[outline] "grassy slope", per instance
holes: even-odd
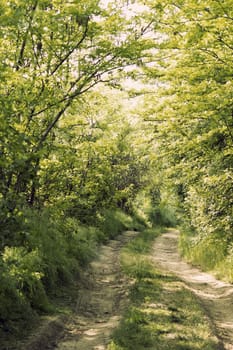
[[[29,338],[34,337],[40,324],[42,334],[46,327],[52,330],[50,338],[54,335],[54,320],[71,315],[76,302],[79,286],[82,282],[82,274],[87,268],[90,261],[96,256],[99,245],[115,237],[126,230],[139,230],[145,227],[143,220],[127,215],[120,210],[104,210],[97,227],[87,226],[81,226],[76,218],[60,218],[56,221],[45,221],[46,215],[35,215],[28,219],[28,230],[32,245],[37,255],[35,256],[22,247],[8,248],[5,253],[4,267],[6,271],[1,271],[2,266],[0,260],[0,350],[19,349]],[[46,325],[51,322],[52,327]],[[45,337],[48,336],[45,330]],[[26,294],[25,290],[30,292]]]
[[[210,235],[202,236],[196,235],[187,228],[181,228],[181,232],[179,244],[179,249],[181,254],[185,259],[187,261],[194,265],[198,266],[204,271],[209,271],[214,274],[218,278],[224,280],[228,282],[233,283],[233,246],[232,242],[227,239],[223,234],[218,233],[214,233]]]
[[[171,274],[165,273],[154,267],[149,259],[150,249],[154,239],[158,235],[160,230],[147,230],[142,233],[122,251],[122,266],[125,272],[134,280],[130,294],[130,305],[113,337],[112,343],[109,345],[108,350],[141,350],[145,349],[154,350],[185,350],[196,350],[200,349],[205,350],[210,350],[217,349],[217,340],[213,334],[208,320],[204,314],[197,300],[181,281]]]

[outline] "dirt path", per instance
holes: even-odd
[[[197,296],[213,324],[216,334],[221,341],[223,345],[222,349],[233,350],[233,285],[218,280],[208,273],[204,273],[181,260],[177,251],[178,235],[179,235],[178,231],[172,229],[158,238],[157,239],[153,247],[153,258],[154,262],[164,269],[174,273],[183,280],[186,284]]]
[[[136,235],[134,231],[125,233],[116,240],[112,240],[106,246],[102,246],[99,252],[98,259],[92,262],[91,266],[85,277],[86,286],[82,289],[79,292],[75,313],[69,320],[66,326],[66,330],[61,338],[53,348],[59,350],[102,350],[107,349],[107,345],[110,340],[110,336],[112,332],[117,326],[118,322],[127,302],[127,290],[128,282],[121,272],[120,268],[119,253],[121,248]]]

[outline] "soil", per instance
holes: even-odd
[[[97,258],[92,262],[82,278],[82,283],[78,290],[77,301],[74,312],[63,324],[63,329],[60,320],[50,322],[47,326],[38,331],[36,340],[32,335],[32,340],[23,349],[37,350],[41,349],[46,350],[50,349],[63,350],[105,350],[110,341],[110,337],[113,331],[117,326],[121,316],[128,303],[128,292],[130,281],[121,271],[120,262],[120,249],[138,233],[131,231],[127,231],[115,240],[111,240],[108,244],[100,247]]]
[[[186,285],[197,297],[209,318],[216,335],[220,340],[221,342],[219,346],[220,349],[233,350],[233,285],[216,279],[215,277],[210,274],[203,272],[196,268],[188,264],[181,259],[178,253],[178,248],[177,248],[179,232],[177,230],[171,229],[156,239],[153,248],[153,261],[162,269],[173,273],[184,281]]]

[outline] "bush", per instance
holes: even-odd
[[[29,251],[32,250],[38,249],[43,267],[43,276],[42,280],[45,287],[46,291],[52,291],[56,286],[62,282],[68,282],[71,278],[71,271],[77,267],[77,263],[75,264],[71,256],[68,255],[70,237],[66,230],[66,221],[61,218],[57,217],[48,211],[44,210],[43,212],[29,211],[24,227],[24,231],[25,239],[24,246],[26,246]]]
[[[197,235],[193,236],[193,232],[187,231],[181,234],[179,244],[179,248],[183,256],[189,261],[196,265],[200,266],[204,270],[215,270],[217,271],[219,267],[226,258],[228,254],[228,245],[227,241],[223,236],[218,233],[214,233],[209,235],[203,236]]]
[[[102,241],[104,236],[102,232],[94,227],[83,226],[79,225],[78,221],[73,218],[67,218],[65,222],[64,228],[65,230],[68,243],[67,250],[67,258],[74,258],[79,266],[84,266],[95,256],[95,252],[97,243]]]
[[[49,303],[41,280],[43,276],[43,265],[42,260],[39,254],[38,250],[36,250],[29,252],[23,247],[5,247],[3,254],[3,261],[10,277],[19,295],[23,297],[24,301],[29,305],[34,308],[41,311],[49,311]]]
[[[21,323],[27,321],[32,317],[33,313],[31,308],[28,302],[25,298],[22,292],[17,284],[17,280],[15,279],[7,265],[2,259],[0,262],[0,301],[1,299],[0,308],[0,329],[8,331],[15,327],[13,327],[12,323],[19,322]]]
[[[85,265],[93,258],[96,245],[97,242],[103,239],[103,233],[96,229],[80,226],[78,221],[73,218],[62,218],[56,213],[46,210],[39,213],[35,210],[25,209],[21,215],[22,220],[19,226],[19,230],[15,234],[16,239],[13,241],[11,246],[6,246],[2,253],[2,267],[0,292],[2,304],[0,308],[0,318],[11,321],[17,318],[15,313],[24,314],[23,310],[27,309],[28,314],[32,313],[32,309],[38,312],[49,312],[54,310],[49,302],[49,295],[54,295],[61,285],[66,285],[72,282],[75,276],[79,271],[81,266]]]
[[[134,222],[132,218],[133,217],[131,217],[120,210],[113,210],[109,209],[99,213],[98,218],[99,222],[98,225],[100,230],[104,233],[106,238],[110,238],[112,239],[114,238],[125,230],[135,229],[134,228]]]
[[[149,210],[148,215],[150,222],[151,220],[152,225],[157,225],[161,226],[174,227],[177,225],[177,221],[174,210],[173,208],[163,203],[160,203],[157,207],[151,208]]]

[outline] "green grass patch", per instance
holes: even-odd
[[[210,235],[203,236],[195,234],[186,228],[182,232],[180,236],[179,245],[179,249],[182,256],[189,262],[200,267],[204,271],[210,271],[215,274],[219,278],[225,280],[231,283],[233,282],[233,243],[222,234],[217,232]]]
[[[153,265],[150,258],[149,253],[155,237],[159,234],[159,230],[150,229],[143,232],[132,242],[127,245],[122,251],[121,260],[123,270],[135,281],[130,291],[130,304],[117,330],[114,332],[112,341],[107,350],[141,350],[145,349],[154,350],[213,350],[218,348],[218,342],[211,330],[209,322],[202,310],[195,296],[185,287],[184,283],[172,274],[162,272]]]
[[[227,244],[223,237],[217,234],[208,235],[203,237],[196,236],[192,237],[182,234],[180,239],[179,246],[181,253],[191,262],[196,265],[201,266],[203,270],[212,270],[216,268],[219,264],[225,258],[227,251]]]

